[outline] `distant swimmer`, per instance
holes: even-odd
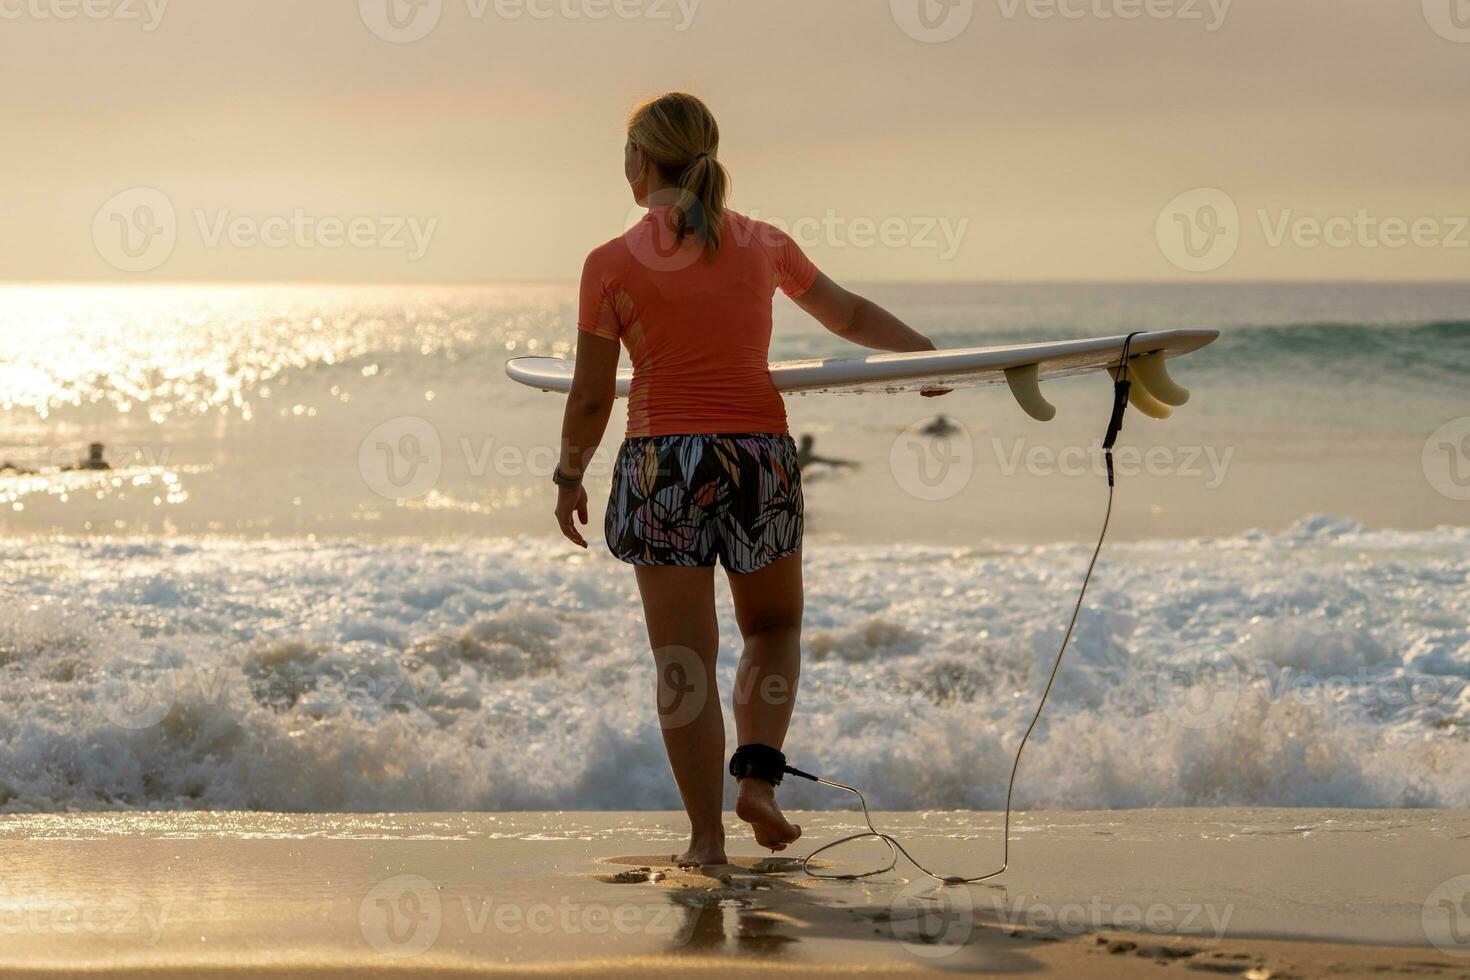
[[[960,427],[944,415],[939,415],[919,430],[922,435],[933,437],[949,436],[959,431]]]
[[[89,447],[88,457],[75,466],[63,468],[67,470],[94,471],[108,471],[113,468],[104,458],[105,450],[104,443],[92,443]]]
[[[798,450],[798,461],[800,468],[804,471],[810,467],[819,464],[842,468],[855,468],[860,465],[853,461],[826,458],[816,455],[814,449],[815,436],[808,434],[802,436]]]
[[[0,461],[0,474],[7,473],[11,473],[22,476],[32,475],[36,475],[38,471],[21,466],[9,460]]]

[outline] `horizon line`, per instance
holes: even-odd
[[[162,279],[55,278],[12,279],[0,277],[0,287],[302,287],[331,288],[352,287],[409,289],[414,288],[461,288],[577,286],[576,278],[546,278],[435,280],[290,279],[218,278]],[[957,286],[1038,286],[1042,285],[1149,286],[1199,286],[1222,285],[1255,286],[1470,286],[1470,279],[1422,278],[1381,279],[1373,278],[1245,278],[1200,277],[1196,278],[1063,278],[875,279],[855,278],[844,280],[849,283],[883,287],[908,286],[950,287]]]

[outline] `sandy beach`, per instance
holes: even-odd
[[[730,866],[682,870],[671,863],[680,819],[669,813],[565,813],[405,815],[137,814],[8,816],[0,824],[5,870],[0,900],[3,976],[469,976],[489,973],[634,975],[715,974],[754,967],[779,973],[912,974],[932,971],[1110,976],[1213,974],[1250,977],[1470,976],[1470,946],[1451,906],[1470,893],[1470,879],[1462,876],[1470,813],[1439,811],[1199,809],[1026,814],[1018,820],[1011,871],[991,885],[937,888],[908,866],[862,882],[808,879],[792,857],[762,858],[733,824]],[[954,813],[879,814],[878,821],[943,870],[976,874],[998,862],[998,815]],[[847,814],[800,814],[810,846],[856,829]],[[845,871],[880,855],[862,843],[837,859]]]

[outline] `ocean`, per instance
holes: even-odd
[[[0,810],[15,812],[139,808],[321,811],[677,808],[652,707],[653,681],[631,574],[599,548],[581,554],[554,536],[547,485],[559,432],[559,399],[511,386],[502,370],[509,356],[568,353],[574,340],[574,286],[538,284],[484,287],[14,286],[0,288],[0,551]],[[1220,341],[1172,367],[1195,396],[1166,423],[1129,416],[1113,530],[1050,705],[1022,766],[1018,805],[1070,809],[1199,805],[1470,807],[1470,285],[877,285],[865,291],[945,346],[1015,343],[1178,327],[1219,328]],[[791,398],[791,426],[834,461],[809,473],[806,667],[788,751],[795,765],[863,788],[877,808],[933,810],[1000,807],[1011,757],[1059,642],[1106,501],[1096,448],[1111,396],[1100,376],[1049,384],[1059,419],[1035,424],[999,389],[962,390],[938,400],[876,395]],[[842,353],[844,347],[781,300],[772,354],[779,359]],[[788,783],[782,801],[793,807],[847,808],[847,795]],[[726,588],[719,586],[725,691],[739,653]],[[591,488],[602,493],[621,420],[616,416]],[[100,441],[112,470],[68,469]],[[918,431],[942,411],[957,429],[939,440]]]

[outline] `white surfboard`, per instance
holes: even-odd
[[[1034,418],[1047,422],[1055,416],[1055,408],[1041,395],[1040,380],[1105,370],[1115,372],[1124,347],[1124,336],[1001,347],[955,349],[925,352],[773,362],[769,368],[775,388],[784,393],[886,393],[1007,383],[1023,409]],[[1140,333],[1130,343],[1129,375],[1133,383],[1130,399],[1135,408],[1154,418],[1168,418],[1173,408],[1187,402],[1189,392],[1169,378],[1164,360],[1197,351],[1217,339],[1218,330],[1172,330]],[[545,391],[566,394],[571,387],[575,362],[555,357],[523,357],[510,360],[505,370],[512,381]],[[630,367],[618,372],[617,396],[626,396],[633,376]]]

